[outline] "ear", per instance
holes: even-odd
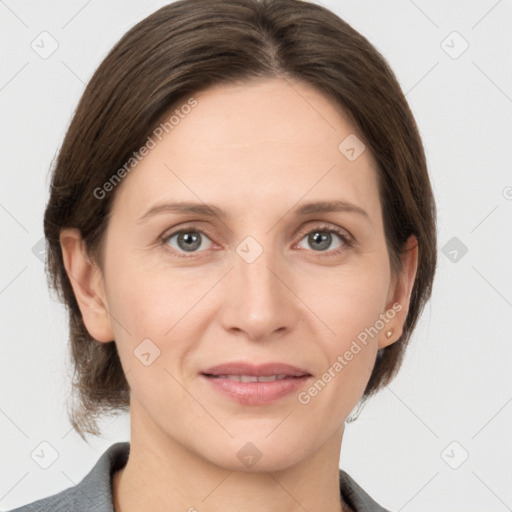
[[[60,234],[60,241],[65,269],[81,312],[84,323],[90,335],[99,342],[107,342],[115,340],[111,324],[101,270],[87,255],[80,231],[76,228],[64,228]]]
[[[397,341],[403,335],[403,327],[405,323],[409,309],[410,299],[416,276],[418,260],[418,244],[415,236],[411,235],[408,239],[401,255],[401,262],[402,268],[400,274],[393,279],[388,295],[387,300],[386,310],[384,314],[389,320],[385,327],[380,332],[378,345],[379,349],[388,346]]]

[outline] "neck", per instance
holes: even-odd
[[[207,510],[229,512],[242,510],[249,512],[265,510],[271,512],[296,512],[300,511],[349,512],[349,508],[341,499],[339,485],[339,458],[343,428],[338,429],[318,450],[291,466],[271,471],[240,471],[227,468],[212,463],[152,426],[148,432],[148,425],[142,425],[132,409],[132,425],[129,457],[126,466],[113,475],[113,500],[115,512],[152,512],[161,510],[194,512]]]

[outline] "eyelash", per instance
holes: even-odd
[[[341,229],[322,224],[314,227],[306,231],[301,231],[299,242],[306,236],[314,232],[333,233],[339,237],[343,243],[343,245],[337,249],[326,251],[311,251],[316,253],[321,257],[332,257],[341,254],[342,252],[355,245],[355,241]],[[171,238],[182,233],[199,233],[209,239],[210,238],[206,232],[199,228],[194,226],[185,226],[185,227],[173,232],[166,234],[161,237],[161,242],[165,250],[172,252],[172,254],[178,257],[189,258],[193,257],[198,254],[193,252],[189,253],[179,252],[169,246],[167,242]]]

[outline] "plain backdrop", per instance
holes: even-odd
[[[410,345],[404,365],[395,381],[365,406],[357,420],[346,425],[340,465],[382,505],[394,511],[417,512],[435,511],[500,512],[512,509],[512,341],[510,332],[512,313],[512,1],[326,0],[321,2],[366,36],[388,60],[405,92],[423,138],[439,213],[439,264],[433,294]],[[129,416],[105,419],[103,436],[86,443],[71,429],[66,413],[70,371],[65,310],[48,292],[41,253],[42,221],[49,183],[48,172],[86,82],[114,43],[133,25],[166,3],[158,0],[60,1],[49,2],[0,0],[1,73],[0,80],[2,183],[0,188],[1,262],[0,269],[1,346],[0,367],[0,510],[7,510],[58,492],[81,481],[107,447],[118,441],[129,440]],[[31,456],[47,442],[55,449],[56,460],[45,470]],[[47,57],[32,48],[44,37],[46,51],[56,50]]]

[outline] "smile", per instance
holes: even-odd
[[[242,382],[246,383],[253,382],[272,382],[276,380],[281,380],[289,378],[295,378],[290,376],[282,374],[280,375],[260,376],[248,375],[211,375],[212,378],[227,379],[238,382]]]

